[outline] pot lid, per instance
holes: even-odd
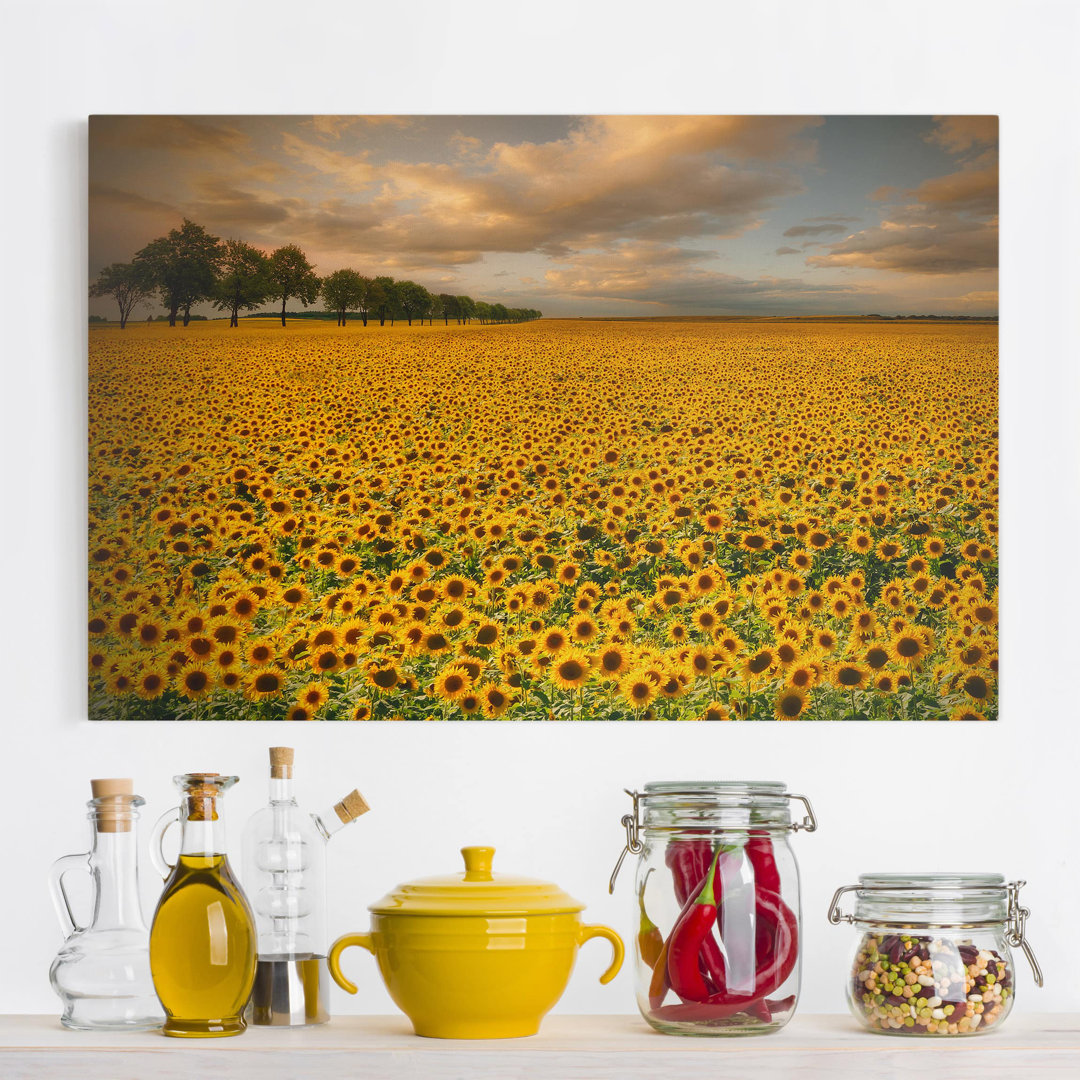
[[[492,863],[495,851],[494,847],[470,846],[461,849],[466,869],[453,874],[421,878],[401,885],[368,908],[372,913],[450,916],[519,916],[582,911],[585,906],[554,884],[523,876],[492,873]]]

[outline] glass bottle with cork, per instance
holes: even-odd
[[[139,1030],[159,1027],[164,1018],[151,978],[147,929],[140,907],[137,871],[137,842],[136,823],[144,800],[133,792],[132,779],[91,779],[92,799],[88,804],[92,843],[89,852],[61,857],[52,867],[50,885],[55,908],[66,938],[50,967],[50,982],[63,1003],[62,1025],[79,1030]],[[87,926],[79,925],[64,885],[64,876],[73,869],[89,873],[91,880],[92,916]]]
[[[331,836],[366,812],[369,807],[356,789],[325,810],[312,814],[300,809],[293,791],[294,749],[287,747],[270,747],[269,804],[255,813],[248,822],[243,837],[243,880],[254,907],[258,938],[258,960],[248,1019],[256,1025],[300,1026],[324,1023],[328,1020],[329,978],[326,963],[327,943],[325,845]]]
[[[163,1031],[170,1036],[197,1038],[238,1035],[246,1029],[244,1014],[255,979],[256,935],[252,911],[227,859],[222,801],[225,793],[239,778],[211,773],[188,773],[173,778],[182,794],[180,806],[166,813],[156,824],[150,856],[166,882],[152,922],[150,937],[150,961],[155,987],[167,1016]],[[177,821],[181,826],[180,850],[175,866],[167,862],[161,847],[165,831]]]

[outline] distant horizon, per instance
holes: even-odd
[[[322,276],[343,268],[416,280],[431,290],[543,311],[549,317],[912,315],[994,316],[998,309],[998,124],[995,116],[96,116],[90,118],[89,272],[92,281],[108,263],[129,261],[139,249],[189,218],[219,237],[243,240],[264,250],[298,243]],[[109,316],[109,300],[94,299],[89,312]]]

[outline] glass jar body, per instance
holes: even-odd
[[[922,925],[918,928],[903,928],[861,921],[855,923],[860,932],[847,986],[847,1001],[854,1016],[866,1029],[882,1034],[937,1037],[976,1035],[997,1028],[1012,1010],[1014,985],[1014,960],[1005,938],[1006,923],[966,928]]]
[[[799,939],[800,906],[798,869],[785,829],[747,822],[742,828],[645,829],[635,879],[637,933],[634,948],[637,1003],[644,1019],[657,1030],[670,1034],[726,1036],[769,1033],[784,1026],[795,1010],[800,984]],[[715,917],[708,903],[710,886]]]

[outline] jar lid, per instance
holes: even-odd
[[[791,830],[790,800],[803,798],[789,793],[784,782],[774,781],[668,781],[646,783],[637,798],[644,810],[643,826],[646,830],[679,831],[701,829],[744,829],[752,827],[778,831]]]
[[[991,873],[872,873],[860,875],[856,888],[855,921],[860,922],[913,925],[968,925],[978,923],[1004,922],[1008,915],[1008,889],[1002,874]]]
[[[372,913],[447,916],[521,916],[582,911],[585,906],[554,884],[523,876],[492,873],[492,863],[495,851],[494,847],[472,846],[461,848],[466,870],[451,874],[422,878],[400,885],[368,908]]]

